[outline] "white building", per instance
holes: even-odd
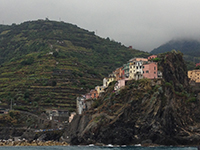
[[[77,113],[79,114],[83,114],[81,113],[85,110],[83,109],[86,109],[85,98],[83,97],[77,97]]]

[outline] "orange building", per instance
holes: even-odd
[[[97,91],[93,89],[93,90],[90,91],[91,97],[93,99],[98,98],[98,96],[99,96]]]
[[[143,65],[143,78],[153,79],[157,78],[157,63],[153,62],[150,63],[144,64]]]
[[[117,68],[114,72],[115,76],[117,81],[123,79],[124,77],[124,72],[123,67],[119,67],[121,68]]]
[[[148,61],[149,60],[153,59],[157,57],[157,55],[152,55],[148,57]]]

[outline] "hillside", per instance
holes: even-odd
[[[196,40],[186,39],[180,39],[176,40],[172,40],[162,45],[157,48],[156,48],[149,53],[156,54],[167,52],[173,50],[173,49],[181,51],[184,55],[184,59],[187,61],[193,62],[192,66],[193,64],[194,66],[194,62],[196,63],[200,61],[200,42]],[[195,69],[190,67],[189,67],[189,69]]]
[[[187,70],[181,53],[174,51],[159,55],[160,60],[159,63],[159,67],[163,74],[163,78],[151,80],[150,79],[132,80],[128,81],[124,89],[123,89],[118,92],[113,92],[114,84],[110,85],[105,94],[94,103],[93,108],[81,115],[77,115],[66,130],[65,129],[64,137],[66,141],[76,145],[83,144],[106,144],[129,145],[139,144],[148,145],[158,144],[161,145],[199,145],[199,141],[200,137],[199,132],[200,126],[193,126],[200,121],[193,116],[195,108],[198,109],[199,104],[190,92],[187,74]]]
[[[9,107],[11,101],[15,109],[32,111],[38,113],[44,109],[42,108],[58,108],[67,109],[70,111],[74,111],[76,106],[75,101],[75,97],[86,92],[97,85],[102,85],[102,79],[118,67],[119,67],[128,60],[133,57],[145,57],[150,54],[133,49],[129,49],[117,42],[112,41],[108,38],[104,39],[95,35],[94,32],[90,32],[68,23],[45,20],[39,20],[26,22],[18,25],[14,24],[10,26],[0,25],[0,89],[0,107]]]

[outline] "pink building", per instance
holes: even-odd
[[[91,99],[91,94],[90,93],[86,93],[85,95],[85,99]]]
[[[143,65],[143,78],[153,79],[157,78],[157,63],[153,62],[146,64]]]
[[[115,85],[114,88],[115,91],[120,89],[125,86],[126,81],[131,80],[129,78],[125,78],[125,79],[118,80]]]
[[[196,67],[199,66],[200,66],[200,63],[198,63],[197,62]]]
[[[153,59],[157,57],[157,55],[152,55],[148,57],[148,61],[149,60]]]

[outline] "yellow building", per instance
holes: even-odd
[[[103,85],[105,88],[108,87],[111,82],[115,81],[115,78],[113,77],[107,77],[109,78],[104,78],[103,81]]]
[[[191,70],[193,71],[188,71],[188,79],[189,77],[191,81],[192,80],[198,83],[200,83],[200,70]]]
[[[104,92],[104,86],[96,86],[95,89],[97,92],[99,94]]]
[[[143,63],[148,61],[148,59],[144,58],[134,58],[128,61],[130,62],[129,69],[129,79],[134,79],[136,80],[141,79],[143,78],[142,73],[143,75],[143,68],[142,70],[143,64]]]

